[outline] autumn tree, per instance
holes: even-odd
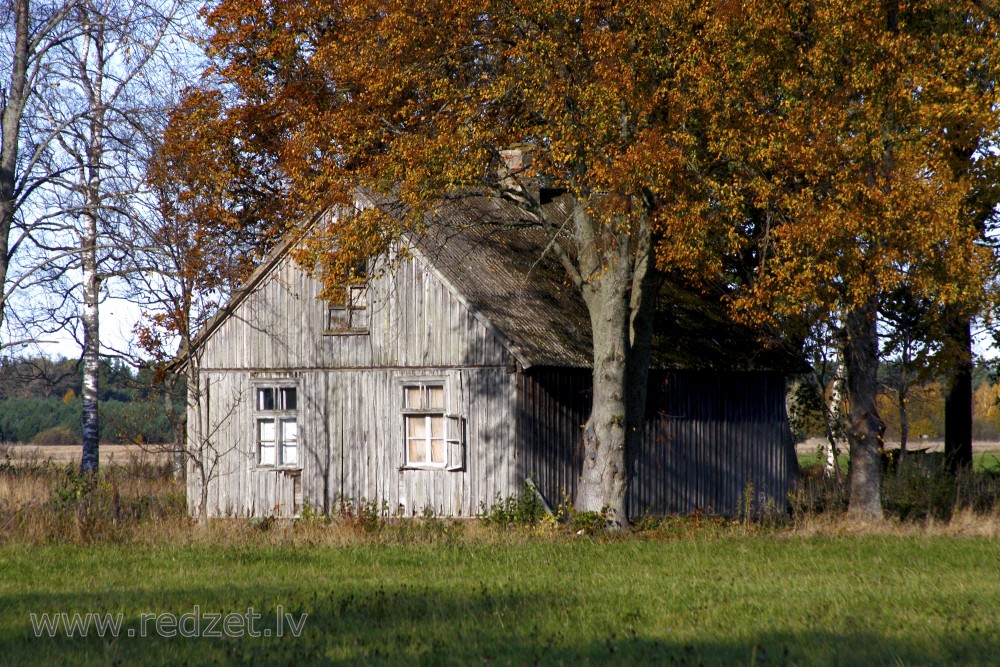
[[[192,90],[183,102],[173,109],[147,168],[147,180],[153,191],[155,206],[132,228],[140,242],[131,258],[133,300],[143,308],[143,320],[136,325],[137,341],[145,354],[152,357],[165,386],[164,398],[176,434],[170,449],[178,475],[189,467],[195,475],[194,486],[199,492],[195,509],[200,520],[207,519],[207,490],[225,450],[219,449],[202,411],[207,388],[202,386],[198,351],[193,350],[192,339],[260,258],[283,228],[258,229],[253,223],[270,202],[279,199],[272,180],[263,190],[248,190],[255,185],[241,170],[240,156],[218,128],[227,122],[218,96],[204,97]],[[182,386],[192,421],[187,423],[186,413],[173,413],[173,397]],[[183,364],[172,363],[183,358]]]
[[[278,168],[292,200],[308,209],[351,205],[358,193],[373,201],[394,203],[395,216],[384,215],[377,206],[327,229],[321,242],[298,253],[300,261],[326,279],[331,291],[360,256],[391,252],[407,232],[421,228],[443,197],[494,195],[521,207],[527,219],[549,234],[550,246],[589,309],[593,338],[593,410],[583,432],[584,463],[575,501],[579,510],[610,510],[613,525],[626,525],[627,452],[640,428],[645,404],[658,264],[692,276],[713,270],[714,227],[701,223],[711,205],[689,174],[698,149],[685,126],[692,120],[678,72],[703,15],[680,2],[598,4],[572,0],[505,3],[458,1],[420,3],[359,1],[277,4],[225,0],[209,16],[215,81],[233,128],[232,141]],[[539,186],[573,199],[569,217],[555,217],[540,199]]]
[[[844,2],[586,2],[582,0],[422,3],[327,0],[302,5],[222,0],[208,16],[212,68],[200,96],[222,100],[229,140],[242,161],[269,175],[299,211],[352,206],[361,192],[368,202],[392,202],[393,216],[376,207],[331,226],[297,257],[327,281],[330,295],[359,257],[392,251],[408,233],[426,224],[441,199],[469,194],[497,196],[522,207],[526,218],[549,234],[549,246],[588,305],[593,335],[593,410],[583,431],[584,453],[575,506],[583,510],[611,509],[614,523],[626,523],[627,453],[641,425],[650,357],[653,295],[662,272],[725,285],[745,319],[775,327],[823,320],[842,337],[852,468],[852,513],[880,516],[878,457],[882,429],[876,406],[879,301],[907,275],[923,295],[946,304],[973,302],[989,262],[968,225],[960,222],[970,186],[964,173],[948,168],[951,134],[960,122],[981,132],[997,125],[988,87],[963,87],[970,69],[992,67],[996,37],[989,3],[889,2],[875,8]],[[571,215],[557,218],[543,205],[539,187],[572,199]]]
[[[969,86],[970,73],[994,83],[998,41],[995,4],[972,2],[888,2],[875,6],[843,2],[776,3],[763,1],[740,4],[741,20],[711,22],[704,34],[699,94],[712,109],[710,135],[729,160],[720,182],[741,195],[730,199],[737,232],[761,248],[760,261],[737,306],[748,319],[817,318],[835,325],[842,340],[848,404],[847,435],[851,454],[850,512],[857,517],[881,517],[880,460],[883,426],[876,407],[878,354],[877,313],[887,296],[906,283],[916,297],[965,310],[976,307],[992,259],[981,243],[981,231],[968,223],[967,208],[973,185],[967,170],[953,168],[956,135],[990,136],[997,126],[996,84]],[[764,220],[764,224],[748,225],[747,219]]]

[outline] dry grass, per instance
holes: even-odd
[[[171,479],[166,467],[134,456],[123,465],[112,462],[103,466],[96,480],[78,474],[75,462],[60,466],[51,459],[13,459],[0,448],[0,543],[110,543],[198,545],[322,545],[431,544],[452,543],[510,545],[540,542],[565,542],[580,539],[579,532],[593,534],[583,516],[570,516],[559,523],[535,514],[526,519],[511,511],[507,522],[446,519],[434,517],[404,520],[384,517],[375,507],[361,503],[326,518],[309,512],[295,523],[271,520],[217,519],[202,527],[187,516],[184,483]],[[888,475],[883,490],[887,519],[874,523],[860,523],[846,515],[846,488],[823,475],[805,476],[798,495],[792,499],[794,521],[771,517],[766,524],[697,516],[642,519],[629,539],[668,540],[724,537],[728,535],[785,534],[792,536],[858,536],[862,535],[937,536],[1000,538],[1000,474],[978,473],[956,480],[916,469],[903,477]],[[600,539],[622,539],[606,535]]]
[[[97,476],[81,475],[76,463],[61,465],[52,460],[11,458],[7,452],[0,452],[0,541],[93,543],[93,542],[131,540],[145,532],[158,532],[169,523],[181,527],[188,524],[182,483],[171,479],[168,468],[133,458],[124,465],[112,463],[104,465]]]
[[[866,536],[931,537],[971,537],[993,539],[1000,539],[1000,515],[994,514],[985,515],[962,509],[947,520],[902,521],[897,518],[887,518],[880,521],[860,520],[853,518],[846,514],[821,514],[804,517],[788,526],[787,535],[797,537],[847,537]]]
[[[67,445],[47,445],[43,446],[14,443],[1,443],[0,448],[0,460],[8,459],[10,463],[20,466],[34,466],[47,461],[60,465],[79,465],[82,449],[81,444]],[[105,466],[158,465],[166,462],[166,454],[156,451],[156,445],[141,446],[136,444],[113,444],[101,443],[100,448],[100,464]]]

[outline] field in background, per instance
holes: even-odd
[[[40,446],[25,444],[0,444],[0,460],[8,456],[13,465],[31,465],[41,463],[48,460],[57,465],[79,464],[83,447],[79,444],[69,445],[52,445]],[[153,445],[143,447],[135,444],[111,444],[101,443],[100,448],[100,460],[103,465],[161,464],[167,460],[167,455],[159,450]]]
[[[1000,472],[1000,441],[973,441],[973,461],[974,469],[978,471],[987,471]],[[826,439],[812,437],[803,442],[796,444],[796,452],[800,466],[805,467],[822,463],[818,455],[821,446],[826,446]],[[909,442],[907,446],[907,452],[924,451],[935,453],[944,452],[944,444],[942,439],[916,439]],[[890,452],[898,450],[900,443],[888,440],[885,445]],[[841,451],[841,456],[847,453]]]

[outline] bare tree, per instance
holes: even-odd
[[[34,256],[47,267],[41,274],[57,307],[82,302],[78,318],[82,331],[83,363],[83,451],[81,469],[90,473],[98,468],[98,373],[100,354],[100,304],[126,272],[136,267],[127,260],[134,249],[133,223],[145,214],[145,165],[150,156],[149,127],[161,127],[167,101],[163,93],[184,54],[180,34],[186,6],[183,0],[76,0],[64,19],[74,25],[73,35],[52,47],[43,71],[58,90],[38,99],[48,127],[56,129],[54,149],[44,156],[43,170],[50,176],[44,192],[44,215],[30,236]],[[49,305],[48,319],[64,324],[65,320],[53,317],[54,307]]]
[[[75,36],[75,27],[67,18],[73,5],[72,0],[39,1],[15,0],[0,10],[0,55],[0,70],[10,75],[0,83],[0,109],[2,113],[0,149],[0,328],[4,326],[10,292],[29,281],[34,271],[9,282],[9,274],[15,253],[29,237],[33,224],[29,221],[32,195],[57,175],[44,169],[42,164],[61,128],[47,125],[39,115],[40,106],[37,102],[53,84],[48,77],[47,63],[55,49]],[[8,347],[15,342],[0,340],[0,346]]]

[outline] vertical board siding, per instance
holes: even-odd
[[[426,508],[438,514],[470,516],[496,495],[514,494],[514,376],[506,373],[507,353],[502,343],[425,267],[411,258],[371,283],[369,290],[369,333],[361,335],[324,335],[326,305],[317,299],[319,284],[287,258],[280,260],[209,337],[202,348],[201,378],[212,387],[205,400],[213,445],[219,459],[209,480],[208,509],[211,516],[290,516],[297,511],[295,475],[288,471],[257,467],[251,383],[256,379],[293,377],[298,388],[301,503],[323,512],[333,512],[342,504],[372,503],[394,514],[420,514]],[[467,443],[464,471],[404,470],[401,378],[416,376],[446,378],[452,400],[447,409],[464,417]],[[189,474],[189,511],[197,511],[199,476]]]
[[[299,394],[300,450],[302,500],[317,510],[333,511],[343,503],[358,508],[362,503],[405,516],[422,514],[426,510],[446,516],[471,516],[498,494],[505,497],[517,492],[514,458],[515,422],[513,416],[514,376],[500,368],[439,371],[434,369],[310,371],[295,374]],[[211,492],[209,507],[210,516],[293,516],[297,510],[294,495],[294,475],[290,471],[257,467],[253,426],[253,411],[249,399],[230,404],[225,396],[251,396],[248,376],[237,372],[210,373],[203,373],[203,380],[212,383],[211,410],[216,415],[229,414],[219,421],[214,434],[220,456],[218,473],[209,480]],[[448,386],[448,412],[460,414],[465,420],[467,445],[464,471],[401,469],[404,458],[402,407],[402,382],[413,377],[440,379]],[[256,379],[270,378],[271,374],[261,373]],[[281,373],[279,379],[288,379],[289,373]]]
[[[305,274],[290,258],[285,258],[248,294],[205,343],[201,367],[207,369],[270,369],[455,366],[463,365],[502,366],[506,361],[506,351],[497,339],[431,272],[413,259],[405,260],[394,270],[373,281],[369,289],[369,333],[360,335],[324,335],[326,304],[316,298],[321,288],[319,282]]]
[[[631,485],[628,500],[629,515],[686,513],[697,510],[724,515],[737,515],[747,492],[756,512],[772,507],[784,512],[790,485],[796,473],[791,436],[784,407],[784,380],[782,374],[761,372],[686,372],[652,373],[644,435],[638,452],[630,452]],[[518,375],[518,477],[533,477],[548,502],[559,502],[566,493],[573,494],[579,472],[580,428],[589,414],[591,378],[589,372],[560,369],[533,369]]]
[[[492,332],[429,270],[415,260],[407,260],[370,284],[368,333],[363,335],[323,335],[326,305],[316,299],[320,286],[286,258],[276,265],[205,341],[201,363],[208,436],[219,457],[209,481],[208,509],[211,516],[292,516],[305,504],[319,511],[334,512],[341,503],[369,503],[392,514],[417,515],[426,509],[441,515],[468,516],[494,501],[518,493],[525,477],[532,477],[550,504],[574,494],[580,467],[579,440],[591,401],[589,370],[534,368],[518,373],[507,372],[508,352]],[[736,514],[745,491],[751,492],[756,509],[770,502],[783,509],[796,466],[784,405],[784,382],[780,373],[653,373],[649,408],[640,449],[628,459],[633,478],[628,501],[631,516],[700,510]],[[401,381],[409,377],[440,377],[448,382],[448,411],[463,417],[466,440],[465,468],[458,471],[404,469]],[[251,387],[254,379],[293,378],[298,388],[300,473],[257,467]],[[197,474],[189,474],[189,510],[196,511],[200,479]]]

